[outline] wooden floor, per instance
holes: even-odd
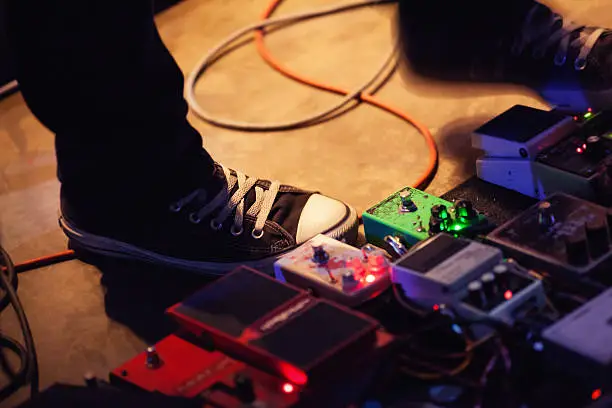
[[[105,378],[109,370],[138,352],[164,332],[162,309],[202,283],[198,279],[182,276],[165,277],[158,271],[127,271],[102,277],[97,267],[74,261],[21,275],[20,292],[38,344],[43,388],[56,381],[78,383],[86,370]],[[204,136],[204,145],[218,161],[261,177],[277,179],[344,199],[361,211],[400,187],[411,184],[426,166],[427,149],[419,133],[407,123],[375,108],[363,106],[331,122],[299,131],[261,134],[235,132],[214,128],[194,118],[193,122]],[[17,262],[65,249],[66,242],[57,225],[58,184],[56,178],[52,135],[30,114],[19,93],[0,102],[0,238]],[[392,47],[394,5],[367,8],[298,24],[273,33],[266,39],[272,52],[289,67],[315,79],[351,89],[357,87],[375,71]],[[378,93],[381,99],[411,114],[431,129],[440,147],[440,170],[429,191],[439,195],[473,174],[475,153],[470,149],[469,132],[481,123],[517,103],[543,106],[529,91],[514,87],[443,86],[397,75]],[[298,85],[266,67],[252,46],[245,46],[213,67],[197,89],[202,105],[223,117],[259,122],[295,119],[317,112],[336,102],[339,98]],[[266,0],[187,0],[157,17],[162,36],[185,72],[189,72],[201,56],[230,33],[255,21],[266,6]],[[580,21],[612,26],[612,0],[563,0],[556,4]],[[289,0],[279,9],[278,15],[330,5],[330,0]],[[10,314],[2,315],[0,330],[17,331]],[[153,305],[153,299],[166,294],[160,304]]]

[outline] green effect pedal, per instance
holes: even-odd
[[[367,241],[376,246],[385,246],[385,236],[400,237],[405,245],[413,245],[437,233],[442,232],[457,236],[470,236],[484,229],[488,224],[485,216],[477,212],[469,201],[459,200],[453,203],[411,187],[407,187],[397,192],[364,212],[363,217],[364,228]]]

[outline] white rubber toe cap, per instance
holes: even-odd
[[[327,232],[342,221],[347,218],[347,208],[345,204],[337,200],[318,194],[313,194],[306,203],[302,211],[298,224],[296,239],[296,243],[299,245],[318,234]]]

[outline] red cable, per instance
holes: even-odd
[[[423,188],[433,177],[437,168],[438,160],[438,150],[434,139],[428,128],[404,112],[377,99],[371,94],[361,93],[359,102],[365,102],[373,106],[377,107],[402,119],[414,126],[423,136],[428,147],[429,152],[427,168],[413,184],[417,188]],[[343,95],[349,95],[349,91],[308,78],[292,71],[277,60],[270,52],[267,48],[264,41],[265,32],[262,28],[255,32],[255,41],[258,52],[265,62],[278,72],[289,78],[306,85],[312,87],[332,93]],[[261,20],[267,20],[284,0],[272,0],[261,16]]]
[[[75,252],[72,250],[67,250],[58,253],[28,260],[14,265],[15,271],[19,273],[42,267],[51,265],[57,263],[70,260],[75,259]],[[3,271],[7,268],[3,267],[2,266],[1,270]]]

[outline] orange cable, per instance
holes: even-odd
[[[414,126],[422,135],[428,147],[429,152],[427,169],[420,176],[413,185],[418,188],[423,188],[431,179],[435,173],[438,163],[438,150],[434,139],[428,128],[404,112],[377,99],[370,93],[362,93],[360,96],[360,102],[365,102],[373,106],[377,107],[402,119]],[[292,71],[287,67],[283,65],[274,57],[264,43],[265,29],[260,29],[255,32],[255,40],[257,51],[266,63],[281,74],[302,84],[332,93],[343,95],[347,95],[351,92],[341,88],[319,82]],[[272,0],[261,16],[261,20],[267,20],[284,0]]]
[[[69,260],[74,259],[76,253],[72,250],[68,250],[60,252],[54,254],[28,260],[20,263],[17,263],[13,266],[18,273],[45,266],[60,262]],[[6,268],[0,268],[3,270]]]

